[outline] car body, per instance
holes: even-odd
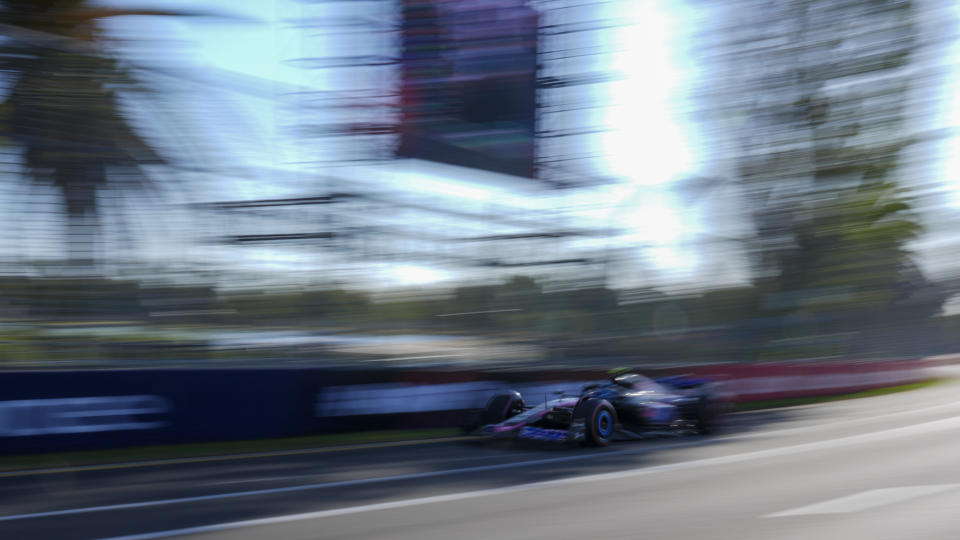
[[[578,395],[563,395],[530,407],[516,391],[493,396],[484,409],[475,412],[465,426],[468,433],[491,439],[528,440],[587,444],[603,446],[614,440],[647,438],[657,436],[711,433],[716,429],[729,401],[719,391],[714,380],[680,376],[653,380],[636,372],[613,377],[608,381],[586,385]]]

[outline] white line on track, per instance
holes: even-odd
[[[284,476],[260,477],[224,481],[206,482],[202,485],[210,486],[244,484],[266,482],[272,482],[289,480],[304,479],[304,475],[288,475]]]
[[[229,530],[254,526],[312,519],[461,500],[552,487],[604,481],[611,481],[660,473],[746,462],[758,459],[797,454],[960,428],[960,417],[953,417],[909,426],[827,440],[703,459],[546,481],[506,487],[356,506],[319,511],[140,534],[114,538],[109,540],[148,540],[176,536]],[[316,485],[177,499],[100,507],[83,508],[42,513],[6,516],[2,520],[21,519],[151,506],[199,500],[221,499],[238,496],[310,489],[318,489]],[[632,453],[636,451],[618,451],[479,467],[403,475],[391,479],[417,478],[483,470],[492,470],[531,465]],[[383,477],[362,481],[348,481],[354,483],[387,481]],[[321,486],[331,487],[333,483]]]
[[[951,401],[951,402],[914,409],[879,414],[866,417],[820,423],[814,425],[763,431],[755,433],[746,433],[724,437],[724,440],[735,440],[761,438],[775,436],[799,434],[828,429],[846,425],[853,425],[869,423],[874,421],[926,413],[960,407],[960,401]],[[824,403],[822,404],[800,405],[796,408],[818,407],[822,406],[835,405],[835,403]],[[749,411],[741,414],[746,415],[765,412],[763,411]]]
[[[110,470],[114,470],[200,463],[228,461],[319,454],[410,446],[418,446],[430,444],[442,444],[473,439],[473,437],[462,436],[412,440],[394,441],[296,449],[214,455],[113,463],[5,471],[0,472],[0,478]]]
[[[317,474],[309,475],[299,474],[301,475],[290,475],[267,477],[255,477],[243,479],[204,482],[199,485],[210,486],[217,486],[281,481],[290,480],[318,480],[321,475]],[[495,459],[501,460],[503,459],[522,456],[530,457],[532,453],[526,452],[507,452],[499,454],[489,454],[477,456],[465,456],[453,458],[439,458],[433,463],[448,463],[460,461],[470,461],[477,462]],[[393,465],[404,465],[403,461],[393,462]]]
[[[850,513],[904,501],[932,494],[960,488],[960,484],[943,484],[941,485],[907,486],[892,488],[875,489],[788,510],[765,515],[766,518],[809,515]]]
[[[592,453],[497,464],[379,477],[365,478],[331,482],[271,488],[206,495],[87,507],[22,514],[0,516],[0,522],[48,517],[151,507],[165,505],[227,499],[248,496],[266,495],[340,487],[408,480],[532,466],[537,465],[595,459],[608,456],[635,454],[656,449],[680,448],[704,444],[698,441],[690,442],[650,446],[643,449],[633,449]]]

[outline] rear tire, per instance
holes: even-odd
[[[602,447],[608,445],[612,439],[616,429],[617,420],[616,413],[612,405],[605,400],[594,398],[589,398],[582,401],[577,407],[574,413],[574,422],[583,421],[585,431],[585,443],[592,446]]]
[[[718,399],[708,396],[699,397],[696,408],[695,425],[698,434],[707,435],[716,433],[721,428],[725,408],[724,403]]]

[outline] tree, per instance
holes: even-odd
[[[921,232],[903,188],[907,185],[899,166],[901,152],[921,138],[906,131],[907,104],[912,80],[910,65],[920,44],[916,22],[919,8],[911,0],[886,0],[875,2],[837,2],[833,0],[793,0],[771,3],[758,0],[738,0],[724,4],[700,45],[714,54],[709,88],[704,90],[701,100],[716,135],[726,143],[717,161],[726,163],[750,210],[756,236],[747,243],[753,262],[754,283],[769,296],[762,316],[792,316],[804,328],[811,319],[893,311],[896,300],[919,282],[902,278],[906,269],[913,267],[907,244]],[[777,332],[792,332],[785,323]]]
[[[844,303],[856,304],[863,308],[871,309],[887,305],[894,299],[901,272],[909,265],[911,257],[906,245],[920,233],[922,227],[913,219],[908,201],[900,194],[893,183],[876,178],[856,186],[832,191],[831,201],[819,203],[812,209],[814,213],[806,221],[795,226],[796,245],[794,249],[783,253],[779,260],[781,271],[781,287],[786,290],[813,289],[842,289],[846,291]]]
[[[2,131],[22,154],[27,174],[33,181],[53,185],[59,193],[67,220],[69,256],[72,266],[89,269],[95,257],[95,246],[99,233],[99,215],[98,194],[107,187],[143,187],[151,183],[151,177],[142,170],[144,165],[166,162],[131,125],[118,101],[118,93],[141,88],[128,70],[106,52],[99,23],[108,18],[126,15],[182,15],[186,13],[151,9],[114,9],[97,6],[87,0],[1,0],[0,5],[0,31],[6,39],[0,47],[0,70],[11,86],[1,110]]]

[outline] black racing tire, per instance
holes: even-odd
[[[517,414],[522,411],[524,407],[524,403],[520,394],[516,391],[507,393],[494,395],[488,402],[483,412],[483,424],[494,424],[502,422],[508,418]]]
[[[472,411],[468,411],[464,416],[460,426],[461,433],[465,435],[472,433],[484,425],[483,422],[483,411],[478,411],[474,410]]]
[[[484,408],[467,413],[461,425],[461,431],[466,434],[471,433],[486,425],[499,423],[525,410],[525,404],[520,393],[515,391],[495,395],[490,398]]]
[[[611,441],[616,430],[617,418],[615,409],[608,401],[596,398],[588,398],[580,402],[574,412],[574,422],[583,421],[585,431],[585,444],[600,447],[607,446]]]
[[[708,435],[717,433],[721,428],[726,407],[722,401],[712,396],[701,396],[696,404],[695,419],[695,428],[698,434]]]

